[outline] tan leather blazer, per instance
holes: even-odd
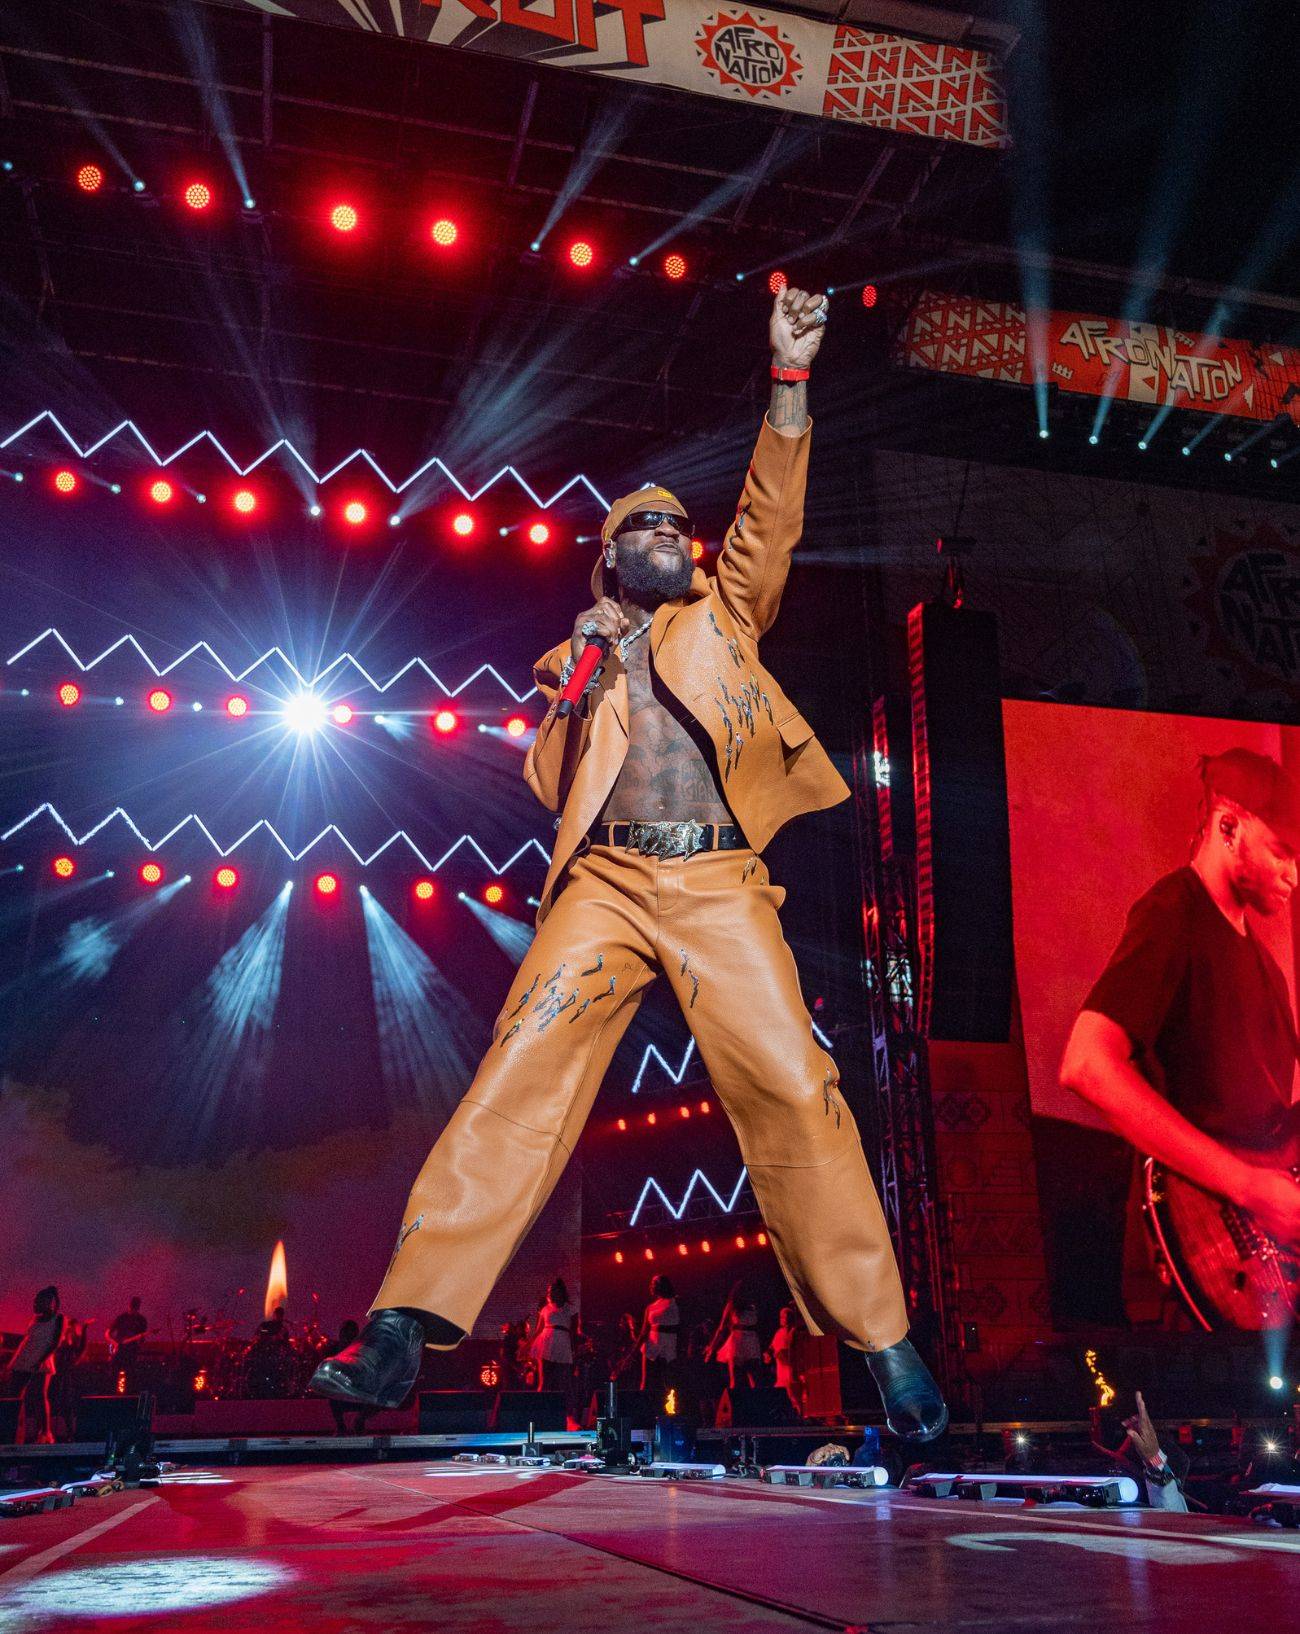
[[[805,720],[758,658],[758,641],[775,619],[802,524],[811,425],[797,438],[775,432],[764,417],[739,506],[711,577],[697,566],[687,596],[658,606],[646,637],[656,674],[710,735],[727,804],[753,850],[759,853],[790,818],[839,803],[851,792]],[[560,814],[550,867],[542,890],[535,924],[545,919],[565,869],[616,782],[629,743],[627,675],[615,649],[605,657],[587,713],[558,723],[555,713],[561,663],[571,648],[568,636],[537,661],[533,677],[550,706],[525,759],[523,774],[542,804]]]

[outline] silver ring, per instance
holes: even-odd
[[[811,320],[814,324],[825,325],[827,321],[828,312],[827,307],[823,305],[815,310],[811,316]]]
[[[589,619],[584,621],[580,627],[580,633],[586,636],[591,636],[599,633],[599,627],[595,621]]]

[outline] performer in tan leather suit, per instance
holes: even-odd
[[[718,1098],[731,1118],[773,1248],[810,1333],[834,1333],[866,1354],[893,1429],[912,1440],[931,1440],[947,1423],[942,1399],[907,1337],[908,1317],[886,1224],[832,1057],[817,1044],[777,913],[786,891],[772,883],[760,852],[790,818],[839,803],[851,793],[811,730],[759,658],[758,643],[775,618],[801,528],[810,434],[805,385],[826,322],[826,297],[788,289],[777,295],[770,322],[774,385],[737,511],[711,578],[692,564],[688,513],[667,489],[645,486],[611,506],[591,583],[596,602],[534,667],[537,686],[550,703],[523,772],[542,804],[561,815],[531,944],[497,1017],[487,1055],[414,1184],[390,1265],[358,1344],[321,1364],[312,1388],[347,1402],[396,1404],[413,1384],[422,1344],[451,1348],[464,1337],[552,1191],[578,1140],[615,1049],[652,981],[662,973],[672,985]],[[576,710],[562,722],[556,699],[590,634],[612,644]]]

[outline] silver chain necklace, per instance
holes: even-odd
[[[641,636],[647,631],[653,621],[653,616],[647,620],[634,632],[618,641],[618,647],[620,659],[625,661],[628,648]]]

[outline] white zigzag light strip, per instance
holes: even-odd
[[[693,1037],[688,1040],[679,1067],[675,1070],[654,1044],[646,1046],[640,1066],[631,1086],[631,1093],[638,1094],[645,1072],[653,1056],[673,1083],[680,1085],[685,1075],[687,1067],[695,1050],[695,1041]],[[813,1019],[812,1030],[817,1040],[829,1051],[833,1048],[832,1041]]]
[[[643,1208],[652,1193],[657,1194],[670,1215],[679,1222],[698,1184],[703,1186],[713,1198],[722,1213],[728,1214],[734,1211],[747,1178],[747,1170],[743,1166],[729,1201],[725,1200],[699,1168],[695,1170],[688,1183],[679,1205],[674,1206],[658,1182],[652,1177],[646,1180],[637,1203],[629,1219],[629,1228],[635,1226]]]
[[[247,476],[278,451],[283,450],[286,458],[294,460],[317,486],[323,485],[358,460],[368,466],[394,495],[399,495],[427,472],[437,468],[467,501],[475,501],[502,479],[510,476],[537,506],[546,511],[575,486],[585,487],[604,512],[610,507],[593,483],[583,473],[572,477],[548,499],[542,499],[513,465],[506,465],[474,491],[467,488],[438,456],[431,457],[399,483],[393,481],[367,450],[358,448],[323,474],[317,474],[289,439],[280,438],[247,465],[241,466],[209,430],[204,429],[165,457],[156,451],[132,420],[124,420],[94,442],[82,448],[52,412],[45,409],[0,441],[1,452],[48,421],[79,458],[88,459],[119,435],[130,434],[157,466],[164,469],[198,444],[207,441],[237,476]]]
[[[532,847],[549,863],[550,855],[537,839],[529,839],[502,865],[495,864],[472,835],[464,834],[435,861],[430,861],[404,830],[395,832],[368,856],[363,856],[335,824],[328,825],[300,850],[295,853],[268,820],[260,819],[229,846],[223,847],[196,814],[189,814],[159,839],[150,841],[124,808],[117,807],[79,838],[51,803],[45,802],[0,835],[0,841],[6,841],[46,812],[76,846],[84,845],[111,821],[119,817],[150,852],[157,851],[192,822],[221,857],[229,856],[260,829],[265,828],[291,861],[298,861],[329,835],[335,835],[362,867],[371,866],[394,842],[403,841],[423,866],[432,872],[442,867],[462,845],[468,844],[494,873],[502,874]]]
[[[349,664],[375,692],[384,693],[412,668],[420,669],[450,698],[455,697],[486,671],[517,702],[522,703],[539,690],[535,684],[522,694],[515,691],[491,664],[483,664],[454,688],[449,688],[422,658],[412,658],[385,682],[378,681],[349,653],[342,654],[309,680],[277,645],[240,671],[233,671],[206,641],[198,642],[174,660],[160,668],[132,634],[121,637],[89,662],[83,662],[57,628],[49,627],[5,661],[12,666],[47,639],[56,641],[83,673],[88,673],[123,645],[132,646],[157,678],[162,678],[198,652],[205,651],[232,682],[239,683],[260,666],[277,655],[303,688],[315,689],[339,666]]]

